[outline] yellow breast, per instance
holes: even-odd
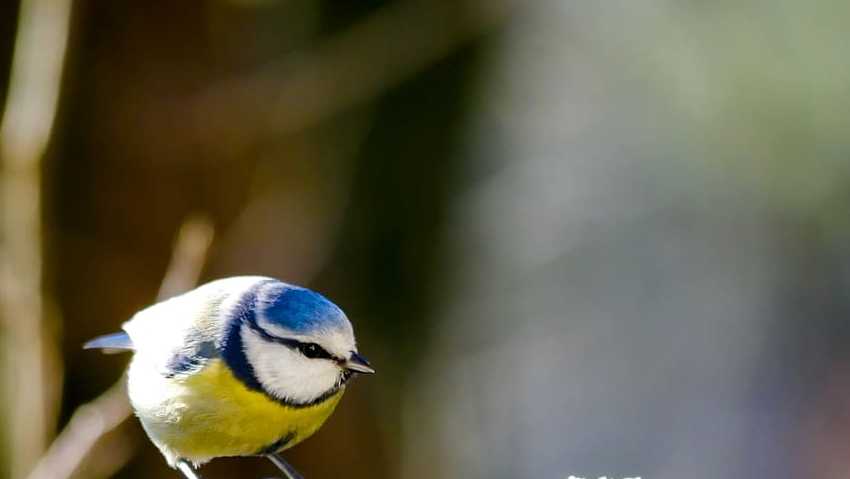
[[[271,448],[281,450],[292,446],[312,435],[325,421],[333,411],[343,394],[343,389],[320,404],[299,408],[285,406],[269,398],[263,393],[251,390],[238,381],[220,359],[216,359],[207,364],[202,371],[185,378],[172,378],[169,385],[170,395],[154,408],[148,407],[138,413],[146,430],[167,456],[179,457],[198,462],[221,456],[255,455]]]

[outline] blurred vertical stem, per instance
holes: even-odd
[[[120,444],[120,439],[105,440],[104,436],[115,429],[132,414],[126,391],[126,379],[123,375],[115,384],[93,401],[81,406],[75,411],[70,420],[29,474],[28,479],[67,479],[86,466],[86,461],[95,462],[100,459],[100,470],[109,469],[113,472],[123,466],[130,458],[133,451]],[[214,234],[213,226],[209,220],[199,217],[188,219],[180,228],[170,263],[159,289],[157,302],[189,290],[196,286],[204,266]],[[100,454],[94,453],[99,447]]]
[[[6,107],[0,125],[0,158],[2,162],[0,218],[0,317],[2,349],[2,390],[5,397],[3,406],[5,451],[9,477],[23,478],[44,450],[56,416],[59,381],[58,358],[55,346],[47,333],[42,280],[42,206],[41,183],[42,160],[49,142],[56,114],[71,13],[71,0],[21,0]]]

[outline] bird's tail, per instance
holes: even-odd
[[[97,337],[87,342],[83,345],[83,349],[102,349],[104,353],[110,354],[133,350],[134,346],[131,339],[127,333],[124,331]]]

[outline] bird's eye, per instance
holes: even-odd
[[[303,343],[299,348],[300,351],[305,357],[313,359],[316,358],[328,358],[331,356],[323,348],[318,345],[314,343]]]

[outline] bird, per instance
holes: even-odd
[[[291,479],[303,478],[279,453],[297,444],[314,434],[333,412],[353,376],[376,372],[358,351],[351,322],[337,305],[313,290],[264,276],[236,276],[213,281],[141,310],[122,326],[121,332],[98,337],[84,344],[84,349],[99,349],[109,352],[133,352],[127,374],[127,393],[132,407],[146,433],[170,466],[189,479],[200,479],[198,468],[214,458],[232,456],[266,456]]]

